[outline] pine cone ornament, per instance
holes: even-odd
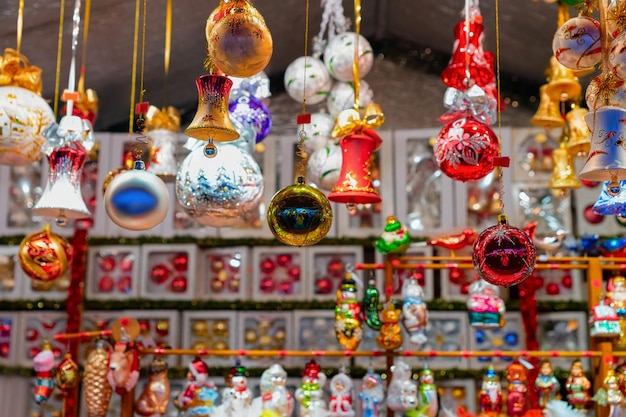
[[[105,348],[103,342],[99,341],[97,347],[88,356],[85,363],[84,385],[88,416],[91,417],[105,417],[108,410],[109,404],[112,394],[112,388],[107,380],[108,362],[109,354]]]

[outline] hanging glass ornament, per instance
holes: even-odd
[[[286,387],[287,381],[287,373],[281,365],[276,363],[272,365],[262,373],[259,384],[261,393],[262,403],[262,417],[291,417],[294,407],[294,401],[293,397]],[[271,411],[276,414],[267,414],[267,411]]]
[[[170,382],[168,376],[168,365],[166,361],[160,358],[154,358],[148,367],[148,380],[143,390],[135,402],[134,410],[136,414],[145,417],[166,415],[171,393]]]
[[[384,404],[385,392],[381,376],[369,368],[362,380],[361,386],[361,390],[358,395],[360,402],[363,417],[377,417]]]
[[[328,113],[319,112],[311,114],[311,123],[298,127],[298,131],[296,132],[299,136],[303,126],[305,132],[303,145],[306,152],[310,155],[316,151],[328,145],[331,138],[331,133],[333,129],[335,121]]]
[[[353,32],[346,32],[337,35],[328,42],[323,54],[324,63],[329,72],[332,77],[339,81],[348,82],[352,81],[354,73],[353,68],[355,60],[355,46],[358,42],[358,72],[361,78],[366,77],[373,65],[373,50],[366,38]]]
[[[88,354],[84,364],[84,372],[82,388],[85,398],[85,402],[88,416],[99,417],[104,417],[108,414],[109,405],[112,394],[112,388],[107,380],[108,362],[109,354],[104,341],[99,340],[96,347]]]
[[[326,236],[332,223],[332,211],[329,201],[322,192],[305,184],[304,177],[298,177],[297,183],[286,187],[278,191],[272,198],[267,210],[267,220],[271,231],[278,240],[285,244],[293,246],[307,246],[315,244]]]
[[[230,116],[244,126],[252,129],[256,132],[255,142],[258,143],[263,141],[270,132],[272,125],[271,113],[267,107],[260,99],[253,96],[246,95],[242,95],[235,99],[231,99],[229,103],[229,108]]]
[[[491,284],[506,287],[518,284],[527,278],[534,270],[536,259],[536,252],[532,240],[523,230],[509,225],[507,215],[501,214],[496,225],[490,227],[481,232],[474,243],[473,258],[474,267],[480,277]]]
[[[605,215],[613,215],[626,214],[626,180],[621,180],[619,181],[608,181],[604,182],[601,193],[592,209],[593,213],[604,216]]]
[[[219,6],[211,13],[206,26],[206,38],[208,45],[208,54],[214,64],[225,74],[237,77],[250,77],[264,70],[273,54],[273,43],[271,35],[262,15],[252,6],[248,0],[221,0]]]
[[[339,373],[332,377],[329,384],[330,386],[331,394],[329,398],[328,417],[354,417],[356,413],[354,409],[353,400],[354,395],[352,378],[342,369]]]
[[[402,296],[403,300],[402,311],[402,323],[409,335],[409,340],[416,345],[421,346],[427,342],[426,330],[428,322],[428,312],[427,307],[424,301],[424,293],[422,288],[415,277],[411,277],[405,280],[402,286]]]
[[[375,246],[378,251],[379,252],[384,255],[391,253],[398,254],[404,254],[411,244],[411,238],[408,229],[394,216],[388,216],[386,220],[386,224],[384,228],[384,231],[379,239],[375,241]]]
[[[169,208],[169,194],[165,183],[157,176],[146,171],[143,161],[137,160],[133,169],[121,172],[113,178],[107,187],[104,196],[104,203],[107,214],[114,223],[123,228],[131,230],[146,230],[155,227],[165,219]]]
[[[439,133],[433,150],[437,163],[444,174],[452,179],[465,182],[483,178],[494,169],[494,158],[498,156],[500,148],[498,138],[494,132],[486,125],[470,117],[462,117],[446,125]]]
[[[380,330],[382,325],[380,314],[382,307],[379,301],[380,299],[380,293],[376,286],[376,282],[374,278],[371,278],[368,282],[368,286],[365,290],[362,303],[362,309],[365,322],[367,326],[374,330]]]
[[[564,66],[573,70],[584,70],[593,67],[602,59],[600,22],[588,16],[577,16],[570,19],[557,29],[553,39],[552,49],[555,57]]]
[[[30,234],[25,237],[20,244],[18,254],[18,260],[23,271],[31,278],[36,281],[43,282],[50,282],[55,280],[65,273],[71,260],[72,248],[68,241],[64,238],[55,233],[51,232],[50,226],[46,224],[41,231]]]
[[[323,62],[319,59],[311,56],[299,57],[288,65],[284,74],[284,83],[285,89],[291,98],[300,103],[305,99],[308,104],[316,104],[321,102],[327,98],[333,85],[333,81]]]
[[[470,325],[475,328],[498,328],[504,326],[504,319],[503,315],[506,310],[505,304],[499,296],[499,288],[495,285],[489,283],[480,279],[471,284],[469,290],[469,298],[467,302],[468,316]]]
[[[208,162],[205,156],[204,149],[204,142],[190,140],[187,146],[192,150],[179,166],[176,182],[176,194],[178,202],[189,216],[202,225],[220,228],[225,227],[233,227],[243,223],[248,218],[257,212],[258,206],[263,198],[264,182],[261,170],[251,154],[238,145],[244,146],[248,143],[246,139],[249,135],[253,144],[255,135],[249,128],[246,133],[242,133],[243,138],[236,142],[220,143],[216,144],[218,150],[215,156]]]
[[[355,101],[354,84],[345,82],[336,82],[331,89],[327,101],[327,108],[332,118],[334,119],[344,110],[353,108]],[[373,103],[374,99],[374,94],[366,81],[360,79],[359,107],[362,108],[369,104]]]
[[[317,150],[310,155],[307,162],[307,182],[324,191],[331,191],[335,185],[339,177],[342,165],[342,153],[340,145],[335,143],[330,143],[325,146]]]
[[[150,148],[150,161],[147,171],[159,177],[166,182],[173,182],[177,169],[176,150],[178,144],[180,128],[180,115],[177,109],[171,106],[161,109],[154,106],[150,106],[145,116],[145,128],[142,133],[146,135],[153,145]]]
[[[391,371],[393,375],[387,391],[387,397],[386,404],[391,410],[403,413],[408,410],[417,408],[418,404],[418,383],[411,378],[412,374],[411,368],[402,358],[397,358],[394,365],[391,366]]]
[[[342,282],[341,286],[337,291],[336,298],[335,317],[336,323],[335,328],[337,340],[341,346],[348,350],[357,350],[363,335],[361,319],[361,307],[356,295],[356,282],[352,277],[352,272],[348,271]]]
[[[66,353],[64,358],[62,362],[56,367],[56,386],[64,392],[67,392],[77,386],[79,382],[79,367],[72,358],[70,353]]]
[[[55,358],[49,344],[45,344],[43,348],[33,359],[33,366],[36,375],[34,393],[35,402],[39,405],[41,405],[47,401],[51,396],[55,386],[54,371],[53,372]]]
[[[625,81],[616,75],[614,70],[602,73],[598,76],[593,78],[590,82],[585,93],[585,100],[588,107],[591,112],[599,109],[604,106],[612,106],[623,107],[626,103],[626,88]]]

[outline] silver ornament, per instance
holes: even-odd
[[[306,57],[300,57],[295,60],[286,68],[284,76],[284,82],[285,88],[290,97],[296,101],[301,103],[305,97],[305,86],[306,88],[306,99],[308,104],[316,104],[322,102],[327,96],[332,86],[333,80],[323,62],[315,57],[308,56]]]
[[[355,57],[356,33],[352,32],[346,32],[336,36],[329,42],[324,51],[324,62],[329,72],[337,81],[350,82],[354,80],[353,65]],[[373,65],[373,51],[371,46],[365,37],[359,34],[358,43],[359,59],[358,72],[359,78],[364,78],[369,72]]]

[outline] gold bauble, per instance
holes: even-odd
[[[264,70],[269,62],[273,52],[273,43],[271,35],[261,14],[246,0],[232,0],[227,3],[222,2],[212,13],[207,22],[206,31],[209,58],[214,65],[226,74],[231,76],[245,78],[253,76]]]
[[[303,177],[299,177],[297,183],[283,188],[276,193],[269,204],[267,212],[267,221],[271,231],[280,242],[293,246],[307,246],[316,244],[327,235],[332,223],[332,210],[329,201],[322,192],[305,184]]]
[[[247,329],[244,335],[244,339],[246,344],[254,344],[258,341],[258,336],[255,330],[251,329]]]
[[[169,320],[158,320],[156,323],[156,327],[157,333],[163,335],[167,335],[169,332],[169,327],[170,325]]]
[[[229,328],[228,323],[224,320],[216,320],[213,324],[212,328],[213,332],[213,335],[220,337],[227,337],[229,332]]]
[[[461,401],[465,399],[466,395],[465,389],[463,388],[454,388],[452,391],[453,398],[458,401]]]
[[[209,333],[209,328],[207,323],[203,321],[194,321],[192,325],[192,331],[195,337],[203,337],[208,335]]]
[[[212,349],[215,350],[227,350],[228,348],[228,344],[224,341],[217,341],[212,344]]]
[[[262,335],[259,339],[259,345],[265,348],[269,347],[272,343],[272,337],[269,335]]]
[[[31,278],[44,283],[53,281],[63,275],[67,269],[71,258],[72,248],[66,239],[55,233],[51,232],[49,225],[44,225],[43,230],[27,235],[20,244],[18,254],[18,260],[23,271]]]
[[[197,341],[192,344],[192,349],[200,351],[201,350],[207,350],[207,345],[205,342],[201,341]]]

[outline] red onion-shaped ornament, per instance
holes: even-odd
[[[438,135],[434,149],[434,156],[439,167],[445,175],[455,180],[463,182],[482,179],[494,169],[494,159],[499,153],[499,144],[498,137],[486,124],[482,123],[471,117],[457,119],[445,126]]]
[[[506,287],[518,284],[526,279],[534,270],[536,259],[536,252],[532,240],[525,231],[509,225],[507,215],[500,215],[497,224],[486,229],[478,236],[474,244],[473,257],[474,268],[482,279],[495,285]]]

